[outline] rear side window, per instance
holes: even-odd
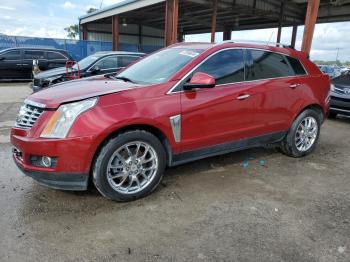
[[[286,56],[286,57],[290,64],[293,70],[296,75],[306,75],[306,72],[304,68],[299,60],[292,57]]]
[[[140,58],[136,56],[119,56],[119,67],[125,67],[137,60]]]
[[[118,68],[118,57],[116,56],[108,56],[110,57],[103,58],[99,61],[97,62],[95,66],[99,67],[101,69],[113,69]]]
[[[24,59],[42,59],[46,58],[44,57],[44,53],[43,51],[39,51],[33,50],[31,51],[24,51]]]
[[[61,53],[53,52],[48,52],[47,55],[48,59],[51,60],[66,60],[67,58],[63,55]]]
[[[247,50],[248,65],[246,72],[246,81],[255,80],[273,78],[291,76],[295,74],[292,69],[289,65],[285,57],[282,55],[276,53],[257,50]]]
[[[206,73],[212,76],[216,79],[216,85],[222,84],[238,82],[244,81],[244,67],[243,50],[239,49],[231,49],[229,50],[225,50],[218,53],[214,55],[207,60],[193,72],[201,72]]]
[[[19,60],[21,59],[20,55],[20,51],[18,50],[13,50],[15,51],[10,51],[3,54],[0,54],[0,57],[4,59],[5,60]]]

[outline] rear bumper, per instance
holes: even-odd
[[[25,170],[23,166],[20,165],[16,159],[14,159],[19,169],[26,175],[32,178],[39,183],[46,186],[51,188],[63,190],[68,190],[81,191],[87,189],[88,185],[89,174],[79,174],[75,173],[71,174],[63,173],[52,173],[47,172],[33,171]]]
[[[331,96],[330,105],[330,112],[337,113],[345,115],[350,115],[350,99],[343,98],[339,97]]]

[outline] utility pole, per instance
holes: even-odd
[[[339,46],[337,49],[336,60],[336,64],[338,62],[338,58],[339,50]]]

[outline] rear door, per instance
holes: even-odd
[[[246,81],[249,81],[251,86],[254,90],[256,103],[254,117],[254,121],[256,124],[256,136],[279,132],[288,130],[291,121],[295,113],[295,105],[300,102],[302,98],[302,92],[298,92],[301,85],[300,79],[291,66],[289,61],[285,55],[277,53],[261,50],[253,50],[247,49],[247,57],[248,63],[246,73]]]
[[[249,84],[244,82],[244,67],[243,50],[239,49],[222,50],[210,57],[197,68],[194,72],[204,72],[216,78],[216,86],[213,88],[184,91],[181,94],[181,105],[182,109],[181,120],[181,147],[183,151],[190,151],[195,149],[208,147],[229,142],[252,137],[251,130],[254,130],[254,124],[252,120],[254,115],[254,94]]]
[[[5,79],[9,80],[14,79],[21,79],[22,77],[22,64],[21,51],[19,50],[10,50],[1,54],[0,55],[0,79]]]
[[[38,60],[38,65],[40,70],[44,71],[47,70],[47,61],[45,55],[45,51],[41,50],[23,50],[23,60],[22,67],[23,75],[25,79],[31,79],[33,64],[33,60]]]
[[[66,65],[66,61],[70,60],[66,56],[59,52],[53,51],[48,51],[46,52],[47,60],[47,68],[50,69],[56,68],[59,67],[63,67]]]

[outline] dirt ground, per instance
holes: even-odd
[[[116,203],[105,199],[94,189],[84,192],[67,192],[49,189],[39,185],[30,178],[26,177],[16,168],[11,156],[11,147],[8,136],[19,106],[31,91],[27,84],[0,84],[0,261],[241,261],[325,261],[350,261],[350,119],[327,120],[323,126],[318,147],[313,154],[301,159],[295,159],[282,155],[274,149],[253,149],[202,160],[167,170],[165,178],[159,188],[149,197],[129,203]]]

